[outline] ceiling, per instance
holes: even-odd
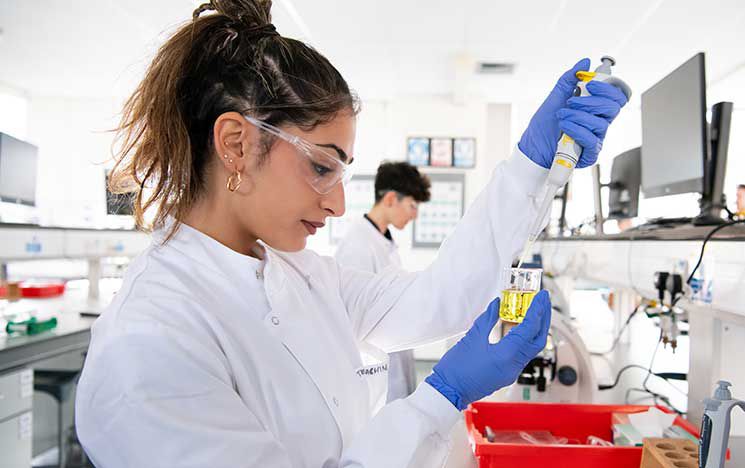
[[[274,22],[281,34],[306,40],[330,58],[363,99],[389,99],[397,96],[462,94],[479,96],[493,102],[514,102],[543,95],[559,74],[584,55],[596,62],[602,54],[612,54],[618,61],[616,72],[641,92],[698,51],[707,51],[707,73],[710,86],[745,80],[745,3],[740,0],[628,0],[620,1],[530,0],[511,2],[488,0],[443,1],[379,0],[365,2],[344,0],[274,0]],[[154,51],[177,25],[188,20],[197,1],[185,0],[101,0],[94,2],[78,0],[0,0],[0,84],[30,95],[120,99],[133,89]],[[515,73],[507,76],[484,76],[473,74],[475,62],[483,60],[515,63]]]

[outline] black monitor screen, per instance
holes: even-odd
[[[639,147],[625,152],[614,158],[611,173],[609,204],[609,219],[616,219],[633,218],[638,216],[638,211],[641,171],[641,152]]]
[[[37,170],[38,148],[31,144],[17,139],[5,134],[0,133],[0,201],[35,206]]]
[[[646,198],[692,192],[701,192],[703,188],[704,165],[707,143],[704,54],[700,52],[641,95],[642,116],[642,189]]]

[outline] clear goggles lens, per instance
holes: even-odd
[[[326,150],[305,142],[295,145],[302,157],[300,168],[301,174],[308,182],[314,190],[321,194],[328,194],[339,183],[347,184],[351,179],[353,174],[349,165],[342,162],[335,156]]]
[[[334,154],[328,150],[282,130],[250,116],[244,116],[247,121],[258,128],[284,140],[294,146],[301,160],[300,171],[301,176],[309,183],[314,190],[320,194],[327,194],[339,183],[347,184],[351,179],[353,174],[350,165],[343,162]]]

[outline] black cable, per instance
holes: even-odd
[[[679,410],[671,403],[669,398],[651,390],[647,386],[647,382],[652,375],[658,376],[652,370],[653,365],[662,340],[662,334],[661,332],[658,340],[648,368],[643,368],[643,366],[638,366],[647,371],[647,375],[642,384],[642,388],[629,388],[626,393],[625,400],[628,404],[628,400],[630,392],[635,391],[645,393],[653,397],[656,405],[658,399],[662,400],[665,405],[673,411],[682,416],[686,414]],[[662,378],[667,382],[677,390],[677,387],[675,387],[670,383],[668,379]]]
[[[724,224],[718,226],[711,230],[704,239],[699,257],[697,262],[691,273],[686,281],[686,284],[690,284],[694,275],[700,266],[704,255],[705,250],[705,246],[715,233],[727,227],[737,224],[745,222],[745,219],[741,220],[730,221]]]
[[[655,373],[655,375],[664,379],[669,380],[674,380],[687,381],[687,377],[688,375],[687,373],[669,372],[663,372],[661,373]]]
[[[633,391],[647,394],[654,398],[655,404],[658,404],[656,399],[660,399],[670,409],[679,415],[683,417],[686,413],[678,409],[670,402],[669,398],[665,396],[647,389],[637,388],[629,388],[626,393],[625,400],[628,404],[629,400],[629,394]]]
[[[647,370],[648,372],[646,377],[642,384],[642,386],[645,390],[650,391],[647,386],[647,382],[652,374],[653,365],[658,351],[663,338],[662,333],[662,329],[656,345],[656,346],[651,358],[650,363]]]
[[[745,223],[745,219],[730,221],[726,223],[720,225],[716,227],[709,232],[704,239],[701,249],[699,257],[697,262],[685,283],[690,286],[690,284],[694,276],[701,264],[705,251],[705,247],[708,242],[713,236],[714,234],[723,229],[730,226],[741,223]],[[671,307],[674,307],[677,303],[686,293],[682,293],[672,302]]]
[[[680,390],[673,386],[670,380],[687,380],[687,374],[681,373],[667,372],[655,373],[650,371],[650,369],[640,365],[634,364],[623,366],[618,372],[613,383],[608,385],[598,385],[598,389],[602,391],[605,390],[609,390],[615,388],[619,383],[622,374],[629,369],[634,369],[632,368],[640,369],[665,381],[679,391]]]
[[[607,351],[601,352],[590,352],[590,355],[595,356],[602,356],[609,353],[613,351],[619,342],[622,335],[632,319],[638,312],[644,304],[642,304],[635,309],[629,316],[622,327],[620,329],[613,341],[611,347]]]
[[[650,370],[642,366],[634,364],[630,364],[625,366],[619,370],[613,383],[609,385],[599,385],[598,388],[600,390],[607,390],[615,388],[618,384],[621,376],[625,371],[629,369],[636,368],[641,369],[648,372]]]
[[[636,231],[631,230],[630,234],[628,246],[627,261],[627,272],[629,283],[634,292],[640,297],[645,300],[644,296],[638,289],[634,283],[631,269],[632,257],[632,252]]]
[[[653,365],[663,337],[661,332],[650,362],[647,376],[642,384],[643,390],[654,397],[655,404],[657,404],[657,398],[661,399],[668,407],[680,415],[684,415],[685,413],[680,411],[670,402],[669,398],[665,396],[655,392],[649,389],[647,385],[649,378],[653,375],[657,375],[652,372]],[[677,389],[677,387],[675,387],[666,379],[665,379],[670,385]]]

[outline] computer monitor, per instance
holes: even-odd
[[[110,175],[109,171],[105,171],[105,178],[107,215],[118,215],[129,216],[133,215],[134,209],[134,200],[135,194],[134,192],[122,193],[115,193],[110,191],[109,186],[109,179]]]
[[[0,132],[0,201],[31,206],[36,206],[36,187],[38,155],[38,147]]]
[[[638,216],[638,210],[641,179],[641,146],[627,151],[615,157],[613,161],[611,172],[611,179],[608,185],[610,191],[609,196],[609,210],[608,219],[620,219],[633,218]]]
[[[709,143],[707,134],[705,62],[704,53],[698,53],[644,93],[641,98],[642,119],[641,182],[643,192],[646,198],[693,192],[702,192],[704,188],[704,162],[706,158]]]

